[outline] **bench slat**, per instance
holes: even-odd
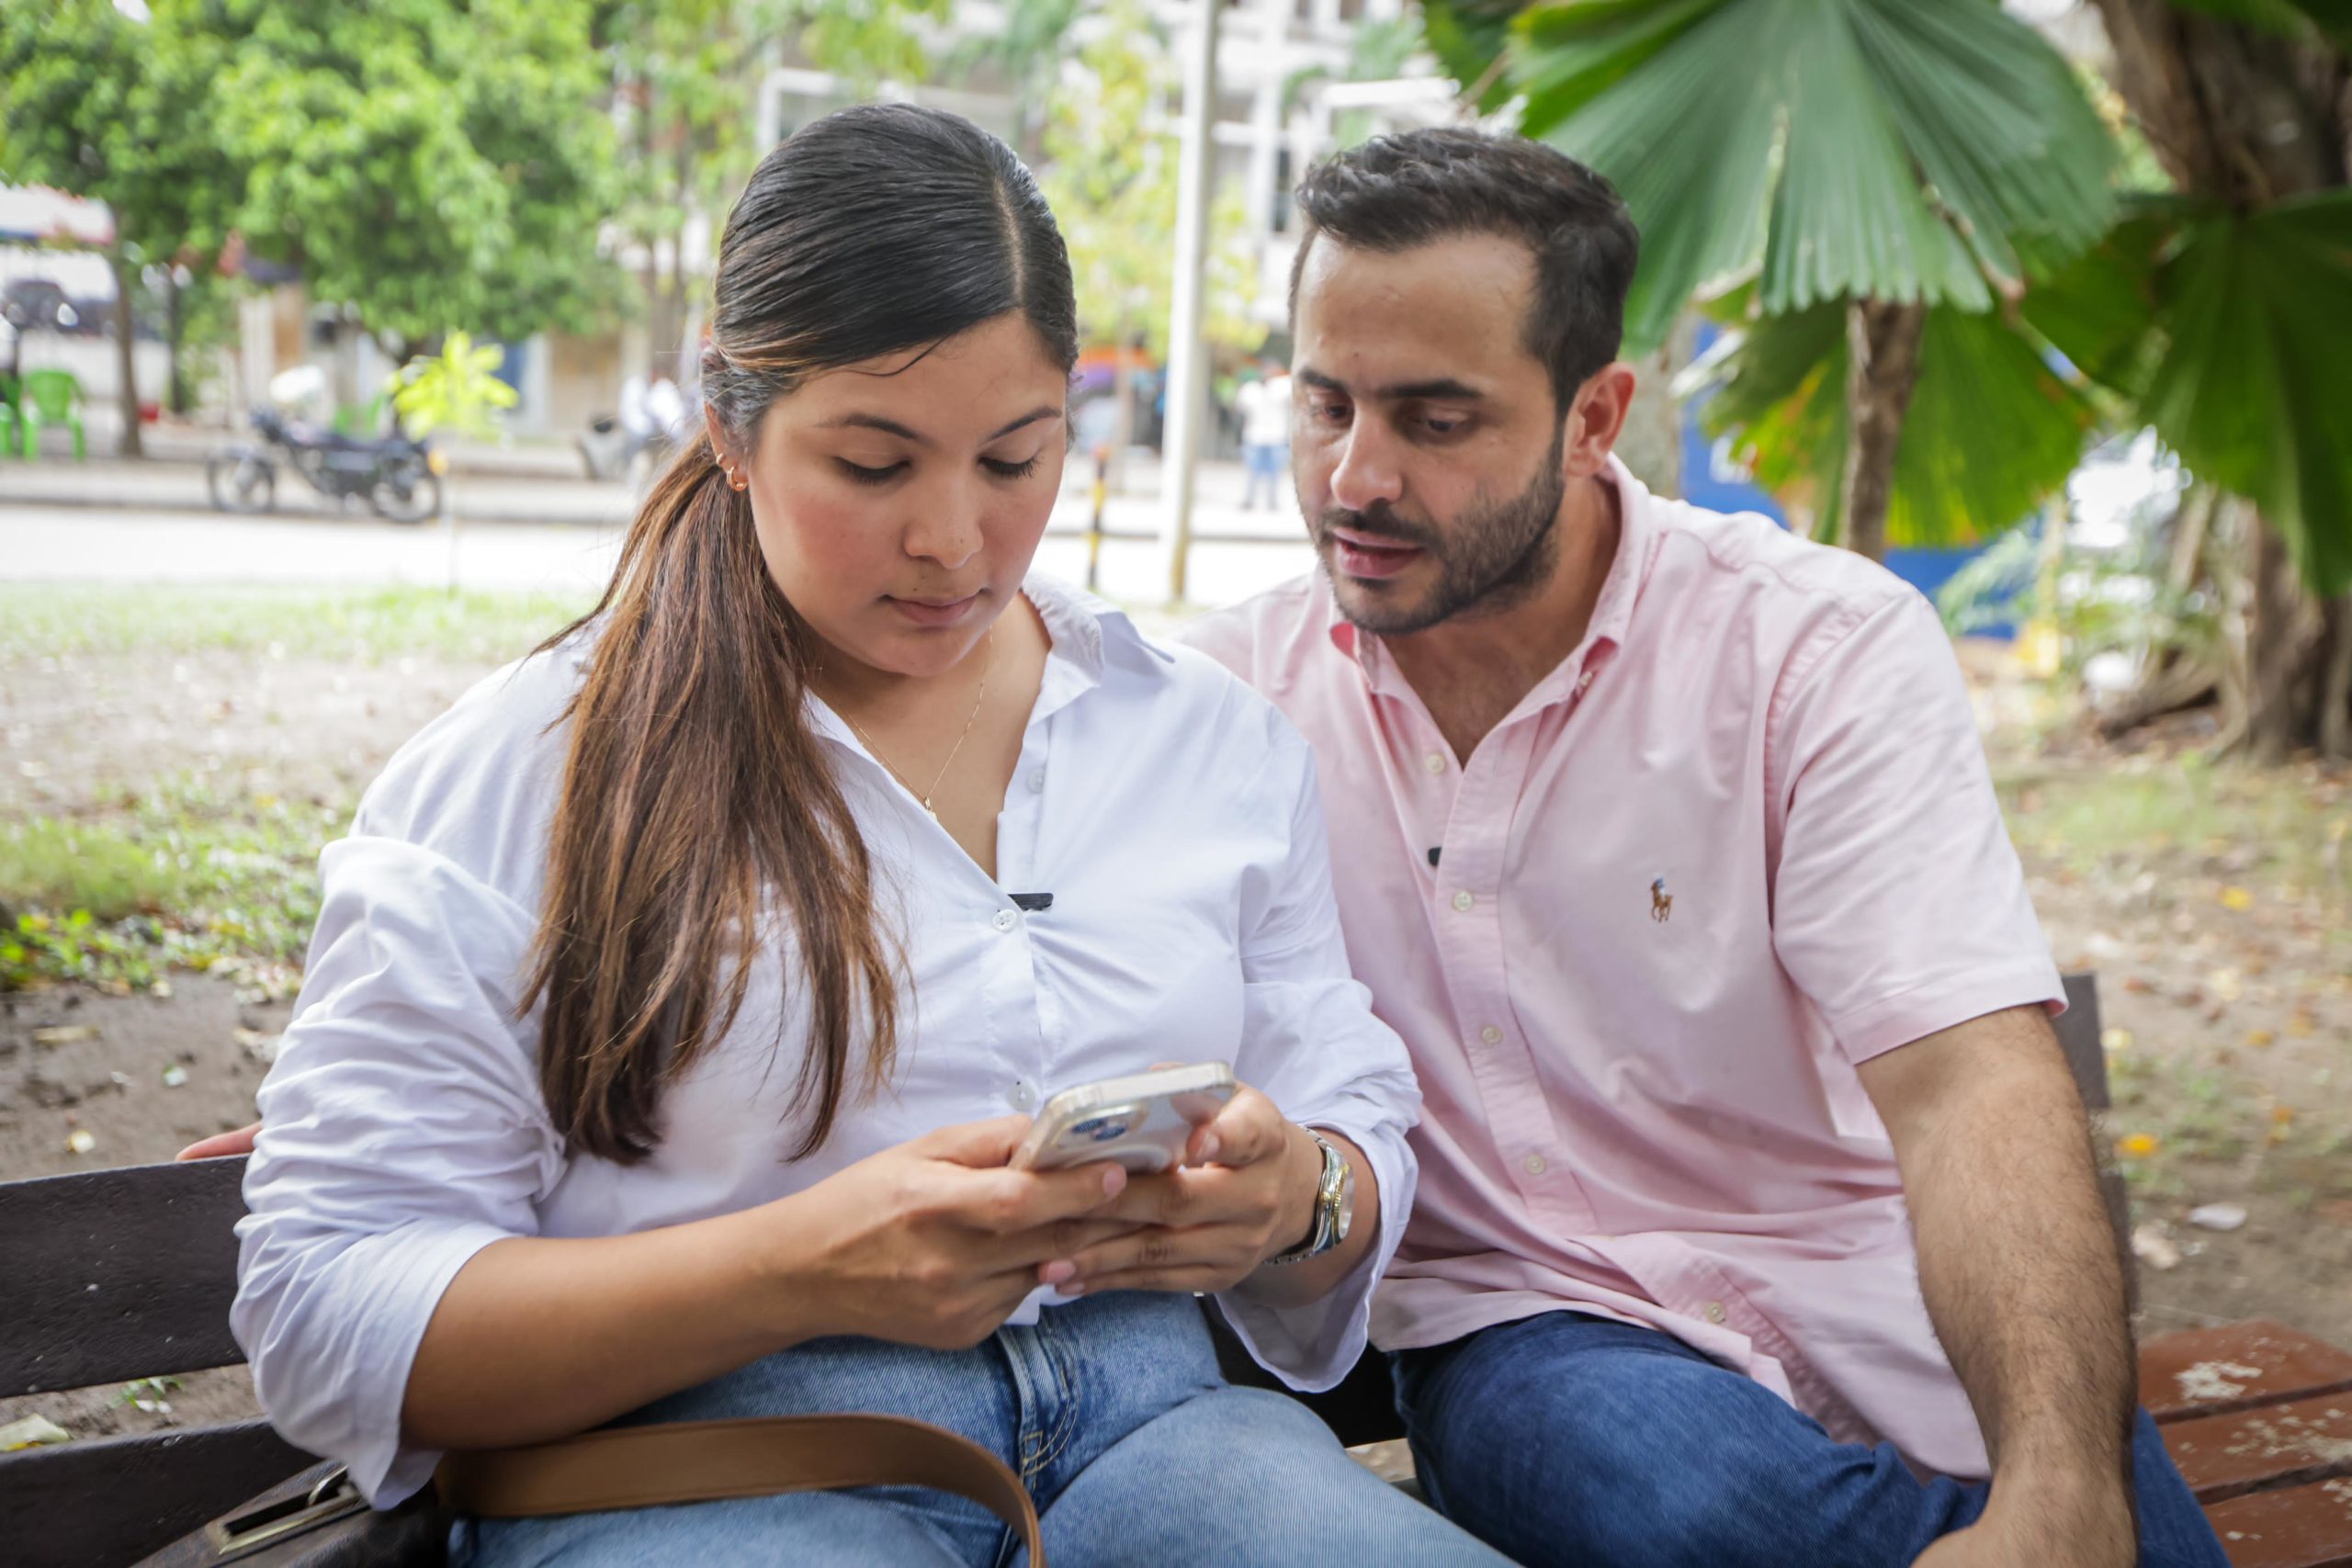
[[[2213,1505],[2205,1511],[2234,1568],[2352,1568],[2352,1482],[2335,1480],[2283,1490],[2258,1493]]]
[[[228,1309],[235,1291],[236,1241],[232,1229],[243,1212],[240,1185],[246,1160],[239,1158],[129,1168],[0,1184],[0,1257],[9,1260],[8,1331],[0,1340],[0,1398],[239,1363],[244,1358],[228,1330]]]
[[[243,1423],[70,1443],[0,1455],[0,1536],[10,1568],[119,1568],[164,1547],[317,1461],[286,1443],[262,1420]]]
[[[2352,1353],[2270,1320],[2255,1321],[2167,1335],[2142,1346],[2139,1357],[2142,1401],[2160,1423],[2225,1414],[2307,1396],[2352,1390]]]
[[[2168,1425],[2164,1432],[2166,1449],[2200,1502],[2212,1503],[2252,1491],[2352,1474],[2352,1394],[2338,1393],[2224,1415],[2180,1420]]]

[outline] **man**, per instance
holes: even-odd
[[[1237,393],[1247,477],[1244,509],[1256,510],[1261,492],[1269,509],[1279,506],[1283,448],[1290,436],[1295,387],[1290,377],[1278,371],[1269,376],[1254,370]]]
[[[1651,498],[1611,455],[1634,382],[1615,354],[1637,238],[1616,194],[1592,172],[1532,141],[1442,129],[1374,141],[1317,169],[1298,191],[1309,228],[1294,272],[1295,481],[1325,572],[1197,623],[1190,637],[1279,703],[1317,750],[1351,961],[1412,1051],[1426,1097],[1416,1212],[1374,1311],[1428,1495],[1455,1518],[1529,1564],[2222,1565],[2222,1554],[2135,1399],[2122,1281],[2079,1100],[2045,1016],[2064,998],[2007,839],[1951,647],[1925,601],[1875,565],[1771,527]]]

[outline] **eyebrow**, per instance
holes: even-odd
[[[1431,400],[1482,401],[1485,394],[1479,389],[1453,378],[1437,378],[1425,380],[1390,384],[1374,389],[1371,396],[1383,400]],[[1296,372],[1298,380],[1321,389],[1343,392],[1348,390],[1344,383],[1326,374],[1307,367]]]
[[[863,413],[850,413],[821,423],[820,428],[858,427],[873,429],[902,438],[922,446],[930,447],[936,445],[931,438],[897,421],[880,415]],[[1055,417],[1060,411],[1049,406],[1041,406],[999,428],[985,438],[984,446],[1035,423]]]

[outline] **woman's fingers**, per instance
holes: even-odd
[[[252,1154],[261,1123],[256,1122],[244,1127],[200,1140],[181,1150],[174,1158],[177,1161],[188,1161]]]
[[[1195,1128],[1188,1140],[1186,1164],[1195,1166],[1216,1163],[1229,1167],[1242,1167],[1278,1156],[1283,1148],[1288,1122],[1271,1100],[1255,1089],[1242,1085],[1212,1120]]]
[[[1180,1230],[1153,1226],[1096,1242],[1068,1260],[1075,1266],[1066,1279],[1085,1291],[1126,1288],[1111,1282],[1141,1275],[1166,1281],[1180,1279],[1190,1281],[1181,1288],[1220,1289],[1257,1264],[1258,1232],[1251,1226],[1234,1224],[1197,1226]],[[1073,1290],[1063,1279],[1048,1279],[1041,1272],[1040,1279]],[[1180,1288],[1164,1282],[1148,1288]]]

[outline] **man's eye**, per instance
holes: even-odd
[[[903,460],[882,468],[870,468],[843,459],[836,459],[842,468],[849,478],[861,484],[879,485],[889,481],[908,466]]]
[[[1349,411],[1346,405],[1327,402],[1309,404],[1309,414],[1313,418],[1332,423],[1343,422],[1347,417]]]

